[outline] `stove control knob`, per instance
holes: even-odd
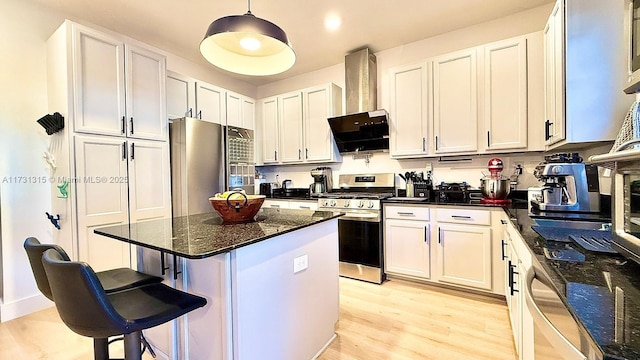
[[[356,205],[358,208],[362,208],[364,206],[364,202],[362,200],[358,200],[360,201],[357,201]]]
[[[374,207],[374,203],[371,201],[369,201],[367,205],[368,208],[371,209]]]
[[[327,207],[329,203],[329,201],[327,200],[323,200],[322,202],[322,206],[325,207]]]
[[[345,200],[344,203],[344,207],[349,207],[350,205],[350,200]]]
[[[329,204],[331,207],[335,207],[336,206],[336,202],[335,200],[331,200]]]

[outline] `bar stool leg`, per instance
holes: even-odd
[[[138,332],[134,332],[124,335],[124,360],[142,360],[141,339],[141,334],[139,330]]]
[[[94,360],[109,360],[108,338],[94,338]]]

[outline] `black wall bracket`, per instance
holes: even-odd
[[[37,121],[46,131],[49,136],[64,129],[64,117],[60,113],[56,112],[52,115],[48,114],[44,116]]]

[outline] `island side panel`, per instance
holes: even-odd
[[[335,325],[338,320],[339,309],[338,254],[338,220],[334,219],[235,250],[231,255],[233,317],[233,348],[235,360],[271,359],[288,360],[304,360],[313,358],[335,337]],[[294,274],[294,259],[307,255],[308,267]]]

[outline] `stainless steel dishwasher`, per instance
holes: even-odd
[[[601,352],[583,327],[576,321],[550,283],[537,261],[534,258],[534,264],[527,272],[525,276],[524,296],[526,305],[533,319],[534,327],[534,360],[557,360],[561,359],[568,360],[602,360],[603,356]]]

